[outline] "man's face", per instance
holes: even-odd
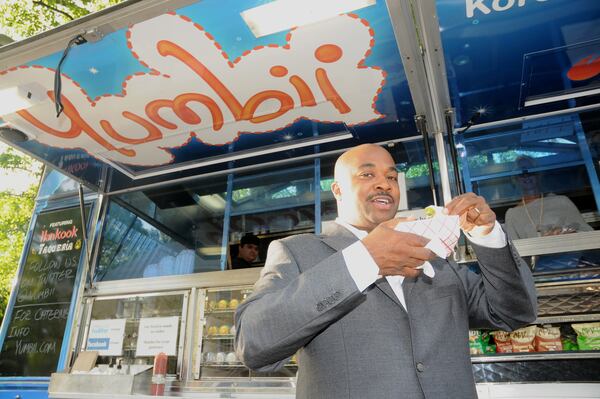
[[[239,257],[245,260],[250,263],[251,263],[257,259],[258,255],[258,246],[254,244],[245,244],[239,246],[239,252],[238,257]]]
[[[524,173],[516,176],[518,184],[519,184],[523,195],[534,194],[538,194],[539,190],[538,183],[538,175],[528,173]]]
[[[394,161],[388,152],[382,148],[374,145],[357,147],[344,155],[344,161],[336,172],[339,172],[333,185],[332,190],[338,201],[338,211],[341,219],[357,227],[370,231],[382,222],[393,218],[398,208],[400,194],[398,184],[398,175]]]

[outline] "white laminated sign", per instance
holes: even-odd
[[[91,351],[98,351],[98,355],[103,356],[121,356],[123,349],[123,341],[126,319],[105,319],[101,320],[91,320],[86,346],[86,350]]]
[[[139,325],[137,347],[136,352],[136,356],[154,356],[162,351],[169,356],[177,356],[177,343],[179,320],[178,316],[172,317],[164,317],[142,318]]]

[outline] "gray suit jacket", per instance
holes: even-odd
[[[310,399],[373,398],[448,398],[457,399],[476,398],[468,346],[468,328],[492,328],[512,330],[535,320],[537,311],[535,289],[531,273],[512,246],[501,249],[488,249],[475,246],[482,274],[439,258],[431,262],[437,274],[432,279],[424,275],[404,280],[403,286],[408,312],[402,306],[385,279],[381,279],[361,293],[346,268],[341,250],[358,240],[351,232],[335,223],[323,236],[299,235],[272,242],[269,248],[266,264],[251,296],[239,306],[236,315],[236,348],[238,356],[249,368],[261,371],[272,371],[281,367],[298,351],[297,397]]]

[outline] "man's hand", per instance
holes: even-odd
[[[367,235],[362,241],[378,266],[380,271],[380,275],[385,276],[399,275],[407,277],[417,277],[421,272],[421,269],[415,269],[426,261],[434,259],[436,255],[424,246],[430,241],[428,239],[411,233],[399,232],[393,229],[400,222],[407,220],[403,218],[398,218],[387,221],[380,224]]]
[[[461,229],[465,232],[469,232],[472,236],[486,236],[493,230],[496,220],[496,216],[489,206],[484,198],[473,193],[466,193],[456,197],[445,206],[448,215],[459,215],[460,225]]]

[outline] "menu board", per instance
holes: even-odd
[[[83,243],[81,216],[80,207],[65,209],[41,213],[36,220],[31,244],[16,288],[16,298],[11,313],[6,315],[8,324],[0,354],[0,377],[17,376],[48,376],[56,370],[60,353]]]

